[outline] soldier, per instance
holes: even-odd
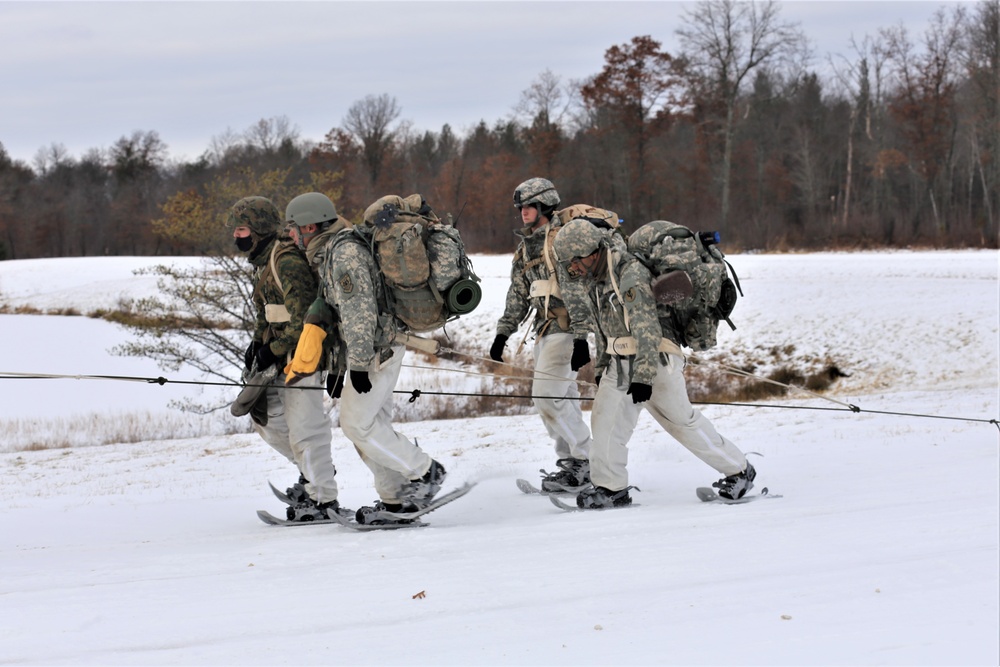
[[[535,336],[534,353],[535,371],[532,387],[533,402],[549,435],[554,441],[557,471],[546,474],[542,481],[542,489],[547,492],[574,491],[590,482],[589,450],[591,443],[590,431],[583,420],[575,373],[590,361],[586,322],[576,317],[570,318],[560,292],[556,265],[551,255],[551,237],[557,228],[552,218],[561,201],[554,185],[544,178],[531,178],[518,186],[514,193],[514,203],[520,214],[523,228],[514,232],[521,240],[515,252],[504,313],[497,323],[497,332],[489,353],[494,361],[502,362],[505,344],[533,308],[536,312],[531,326]]]
[[[241,199],[230,210],[227,221],[239,250],[247,254],[254,269],[253,301],[257,311],[253,337],[244,355],[245,367],[260,372],[274,366],[280,371],[293,354],[303,326],[303,316],[317,295],[317,283],[303,255],[286,239],[279,238],[280,216],[274,204],[267,198],[254,196]],[[287,510],[288,520],[307,521],[327,518],[327,508],[339,509],[336,471],[331,458],[332,426],[324,408],[319,375],[303,379],[299,385],[302,389],[285,389],[281,374],[276,372],[274,381],[268,386],[260,403],[266,402],[266,409],[252,414],[254,429],[266,442],[298,467],[301,478],[287,492],[293,503]]]
[[[321,294],[339,321],[339,328],[346,350],[347,378],[340,399],[340,422],[343,432],[352,442],[374,476],[375,487],[380,499],[373,506],[359,508],[355,518],[359,523],[388,521],[379,512],[412,511],[429,503],[440,488],[446,474],[444,467],[391,427],[392,395],[403,362],[404,346],[396,341],[406,330],[406,325],[396,317],[386,297],[385,287],[372,251],[372,219],[366,211],[365,224],[336,233],[302,222],[314,220],[311,210],[323,207],[326,220],[337,220],[332,202],[321,193],[307,193],[292,199],[286,210],[289,233],[306,245],[308,258],[319,275]]]
[[[558,232],[554,244],[556,254],[572,281],[580,281],[589,293],[590,308],[597,321],[598,360],[595,365],[598,384],[592,415],[591,479],[595,486],[577,495],[577,505],[582,508],[604,508],[631,505],[627,471],[628,443],[644,406],[671,437],[726,477],[713,484],[723,498],[740,498],[752,487],[756,472],[741,450],[717,432],[709,420],[690,404],[683,375],[684,357],[668,319],[659,317],[650,285],[651,272],[629,252],[611,242],[611,233],[583,220],[572,220]]]

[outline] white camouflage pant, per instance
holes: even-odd
[[[620,490],[628,486],[627,460],[629,455],[627,444],[633,433],[641,411],[646,408],[654,418],[673,438],[707,464],[725,476],[737,474],[746,468],[746,459],[741,450],[715,430],[711,422],[692,406],[689,399],[683,374],[684,358],[670,354],[667,365],[660,365],[652,387],[652,395],[649,401],[638,404],[632,403],[632,396],[627,394],[628,384],[626,377],[618,387],[617,358],[613,357],[597,391],[592,412],[593,441],[590,460],[592,482],[613,491]],[[627,374],[631,359],[621,358],[623,370]]]
[[[376,491],[383,503],[400,503],[399,492],[404,484],[425,474],[431,465],[431,457],[404,436],[394,430],[392,426],[393,394],[400,372],[404,354],[404,347],[393,347],[393,356],[377,371],[375,362],[367,369],[372,388],[368,393],[360,394],[355,390],[348,375],[345,381],[340,403],[340,424],[345,436],[352,441],[364,462],[373,473]]]
[[[301,380],[293,389],[284,387],[284,373],[280,373],[266,391],[268,422],[265,427],[253,422],[254,429],[269,445],[296,465],[301,473],[310,482],[305,487],[311,497],[320,503],[337,500],[338,492],[331,452],[332,430],[330,420],[323,407],[324,381],[320,372]]]
[[[549,435],[554,440],[557,458],[571,458],[588,460],[591,443],[591,434],[583,419],[575,373],[570,366],[573,349],[574,335],[567,333],[553,333],[536,339],[533,351],[536,371],[532,386],[532,396],[554,396],[559,398],[534,398],[533,402]]]

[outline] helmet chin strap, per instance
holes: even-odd
[[[296,226],[296,238],[295,243],[298,248],[304,251],[307,249],[308,244],[312,239],[320,234],[326,228],[321,225],[316,225],[315,231],[308,233],[304,232],[301,227]]]
[[[597,260],[592,268],[590,272],[593,279],[600,281],[604,279],[609,273],[611,266],[611,259],[608,246],[602,244],[598,250],[599,254]]]

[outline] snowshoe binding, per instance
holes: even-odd
[[[413,520],[405,519],[400,519],[385,515],[384,512],[396,512],[396,513],[417,511],[419,507],[410,503],[385,503],[380,500],[375,502],[372,506],[365,506],[358,509],[354,517],[357,523],[363,525],[374,525],[407,524],[413,523]]]
[[[349,518],[355,513],[351,510],[346,508],[341,508],[337,500],[321,503],[317,503],[307,496],[305,500],[299,502],[286,508],[286,518],[290,521],[300,522],[323,521],[329,521],[327,510],[331,510],[341,515]]]
[[[556,466],[560,469],[551,473],[544,470],[540,470],[543,476],[541,487],[542,491],[548,493],[560,493],[564,492],[573,493],[579,491],[590,484],[590,470],[589,461],[572,458],[557,459]]]
[[[756,472],[753,466],[748,461],[746,469],[742,472],[735,475],[727,476],[711,485],[718,490],[718,495],[729,500],[736,500],[742,498],[749,490],[753,488],[753,482],[756,476]]]
[[[605,509],[629,506],[633,503],[629,490],[637,487],[630,486],[618,491],[613,491],[601,486],[597,486],[583,491],[577,496],[576,501],[577,507],[581,509]]]
[[[440,490],[447,473],[444,467],[437,460],[432,460],[430,467],[422,477],[412,480],[400,490],[400,496],[404,505],[411,504],[419,509],[431,503],[434,497]]]

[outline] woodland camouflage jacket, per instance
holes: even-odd
[[[316,280],[303,254],[288,240],[277,239],[272,241],[250,260],[254,267],[254,281],[253,300],[257,311],[255,328],[253,336],[254,340],[269,343],[273,352],[279,356],[293,353],[302,330],[304,316],[317,294]],[[267,322],[264,307],[269,304],[284,305],[289,315],[288,321],[283,323]],[[273,264],[277,274],[277,281],[271,267],[271,257],[273,249],[275,255]]]

